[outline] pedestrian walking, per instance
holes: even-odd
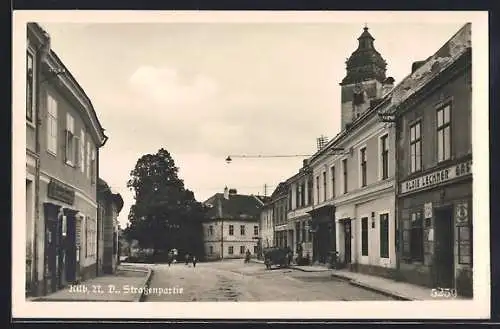
[[[196,267],[197,259],[195,255],[194,257],[193,255],[192,260],[193,267]]]
[[[190,258],[188,253],[186,253],[185,258],[185,265],[188,265],[189,261],[189,257]]]
[[[169,252],[167,259],[168,266],[170,267],[172,263],[173,259],[173,253],[171,252]]]

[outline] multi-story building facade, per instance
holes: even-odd
[[[386,102],[385,98],[392,88],[394,79],[386,77],[386,62],[374,47],[374,39],[365,27],[360,37],[358,47],[347,61],[347,73],[341,84],[341,132],[309,159],[313,177],[313,207],[311,211],[315,244],[315,259],[320,262],[327,262],[332,253],[337,251],[342,261],[349,265],[352,269],[371,273],[388,274],[396,265],[395,235],[394,144],[394,128],[381,121],[377,113]]]
[[[40,117],[38,109],[38,87],[40,80],[40,64],[48,49],[50,40],[48,35],[34,24],[27,24],[27,31],[26,75],[26,295],[34,295],[38,289],[39,278],[37,274],[39,270],[36,256],[38,252],[43,246],[38,241],[37,237],[39,212],[38,201],[40,158],[40,134],[39,123]]]
[[[288,202],[288,185],[284,182],[280,182],[276,188],[273,192],[271,196],[270,205],[272,209],[274,228],[274,238],[275,246],[284,248],[285,247],[292,246],[288,236],[293,235],[293,228],[289,224],[287,220]]]
[[[266,202],[261,209],[260,218],[260,222],[259,226],[260,230],[260,234],[259,236],[262,248],[268,248],[274,246],[274,231],[273,212],[273,208],[269,202]]]
[[[471,27],[469,22],[432,56],[425,61],[414,63],[412,73],[393,93],[390,112],[396,115],[398,134],[397,138],[398,222],[400,245],[400,272],[406,281],[431,287],[456,288],[460,294],[472,296],[472,136],[471,36]]]
[[[298,173],[287,180],[286,183],[289,187],[289,210],[287,214],[287,223],[292,229],[289,238],[289,244],[294,252],[294,256],[298,256],[298,251],[302,250],[304,258],[308,253],[312,258],[313,254],[313,250],[311,226],[311,216],[309,212],[312,210],[313,201],[313,177],[309,169],[308,160],[304,160],[303,166]]]
[[[35,294],[40,295],[54,292],[67,284],[97,275],[97,206],[96,193],[98,172],[99,148],[103,146],[107,138],[88,97],[57,55],[49,48],[45,48],[44,55],[38,62],[38,81],[36,81],[36,104],[38,115],[33,124],[38,128],[39,162],[39,186],[37,190],[39,215],[33,233],[36,250],[33,257],[37,269],[33,279],[38,285]],[[48,37],[38,24],[29,24],[28,30],[33,34]]]
[[[119,229],[118,216],[124,204],[123,199],[119,193],[113,193],[107,183],[99,177],[97,194],[98,202],[98,221],[101,225],[101,227],[98,231],[98,253],[99,255],[98,274],[108,274],[115,273],[119,260],[119,249],[118,245],[119,239]]]
[[[261,209],[264,205],[262,199],[253,195],[245,195],[237,194],[236,189],[226,189],[224,194],[218,193],[206,200],[204,204],[209,207],[203,225],[203,234],[205,254],[206,259],[211,260],[233,258],[243,258],[248,249],[254,256],[258,254],[258,243],[260,235],[260,221]]]

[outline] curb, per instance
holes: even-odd
[[[325,268],[324,270],[310,270],[302,268],[298,266],[289,266],[289,268],[297,270],[304,272],[316,272],[314,273],[328,272],[330,269]]]
[[[149,268],[147,272],[146,278],[142,286],[143,287],[143,291],[139,297],[134,301],[136,302],[143,302],[145,299],[145,290],[148,288],[154,272],[153,269]]]
[[[390,297],[403,301],[412,301],[416,300],[416,299],[403,296],[387,290],[376,287],[354,280],[350,279],[352,280],[349,280],[349,284],[371,291]]]

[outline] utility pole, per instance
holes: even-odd
[[[264,196],[267,197],[267,184],[264,184]]]

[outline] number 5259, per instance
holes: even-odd
[[[436,288],[431,290],[431,297],[436,298],[436,297],[453,298],[457,297],[457,293],[456,289],[450,288]]]

